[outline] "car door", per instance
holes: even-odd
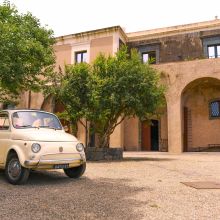
[[[9,114],[6,112],[1,112],[0,115],[0,166],[6,162],[4,160],[6,151],[10,144],[11,140],[11,135],[9,119]]]

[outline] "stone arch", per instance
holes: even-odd
[[[197,60],[182,62],[167,63],[154,66],[156,69],[163,72],[161,76],[161,80],[167,87],[166,95],[167,101],[168,125],[168,140],[169,152],[176,153],[183,153],[183,118],[182,95],[191,85],[194,86],[194,80],[196,85],[200,80],[198,79],[213,78],[217,80],[220,79],[220,64],[219,59],[201,59]]]
[[[195,79],[190,82],[182,89],[181,96],[181,122],[182,137],[183,151],[207,151],[220,148],[220,138],[219,134],[220,128],[220,122],[218,117],[214,121],[210,115],[210,100],[220,100],[220,79],[217,77],[211,77],[207,76]]]

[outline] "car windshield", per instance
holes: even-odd
[[[58,119],[55,115],[49,113],[37,111],[17,111],[19,112],[14,112],[12,116],[12,122],[14,127],[18,129],[25,128],[43,128],[60,129],[58,130],[62,129],[62,127]]]

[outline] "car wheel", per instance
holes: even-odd
[[[66,169],[64,169],[65,174],[69,177],[72,178],[77,178],[81,177],[84,173],[86,169],[86,163],[85,163],[81,165],[80,166]]]
[[[5,172],[6,177],[9,183],[16,185],[22,184],[26,183],[29,176],[30,170],[21,166],[20,162],[16,154],[13,154],[9,155],[6,163]]]

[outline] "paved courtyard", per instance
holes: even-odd
[[[78,180],[72,180],[68,178],[60,171],[51,171],[33,172],[30,177],[28,184],[23,186],[12,186],[6,182],[2,170],[0,173],[0,220],[45,219],[104,219],[108,220],[112,219],[119,220],[132,219],[186,220],[220,220],[220,189],[197,189],[186,186],[180,182],[207,181],[220,182],[220,153],[186,153],[179,155],[172,155],[165,153],[139,152],[134,153],[124,153],[125,161],[117,162],[89,162],[87,165],[87,170],[84,176]]]

